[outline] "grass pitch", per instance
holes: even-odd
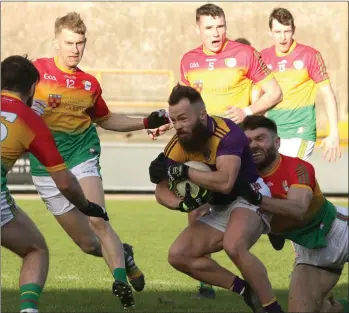
[[[160,206],[153,200],[108,200],[107,204],[110,220],[114,228],[119,234],[124,242],[131,243],[134,247],[136,261],[146,275],[147,285],[143,292],[135,294],[136,308],[129,311],[140,312],[249,312],[241,297],[223,289],[216,288],[217,295],[216,300],[191,300],[192,294],[196,292],[197,282],[173,269],[167,262],[167,252],[170,245],[187,223],[186,214],[170,211]],[[44,235],[50,250],[50,267],[48,279],[40,300],[40,312],[124,312],[116,298],[112,296],[111,289],[113,278],[102,259],[83,254],[65,233],[40,200],[17,200],[17,202],[32,218]],[[284,249],[280,252],[274,251],[268,241],[267,237],[263,236],[252,250],[266,265],[273,287],[282,306],[286,311],[288,289],[293,261],[293,253],[290,241],[286,243]],[[1,312],[19,312],[19,293],[18,282],[20,263],[20,259],[6,249],[1,249],[1,263]],[[345,268],[338,284],[334,291],[335,297],[348,297],[348,263]],[[240,273],[225,254],[221,252],[213,256],[218,262],[235,273]],[[347,202],[339,205],[349,206]]]

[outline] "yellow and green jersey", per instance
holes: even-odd
[[[71,168],[87,160],[100,154],[100,143],[94,123],[108,118],[111,113],[102,97],[102,91],[100,85],[95,77],[82,71],[78,68],[71,70],[62,67],[58,63],[56,58],[42,58],[36,60],[34,64],[40,73],[40,81],[36,89],[34,100],[43,101],[48,104],[42,117],[52,133],[59,151],[69,168]],[[43,165],[32,155],[30,156],[32,175],[37,176],[46,176],[48,173]]]
[[[221,52],[215,54],[209,51],[202,45],[186,53],[182,58],[180,67],[181,75],[181,83],[192,87],[199,91],[204,101],[209,114],[214,115],[221,115],[232,106],[243,108],[248,106],[251,101],[251,96],[252,82],[258,85],[262,84],[272,78],[272,75],[262,60],[261,56],[253,47],[233,41],[227,39]]]
[[[316,123],[315,102],[317,86],[330,83],[328,74],[327,74],[325,65],[320,53],[311,47],[300,44],[294,41],[288,53],[284,54],[277,52],[273,46],[261,51],[262,58],[274,75],[283,92],[283,100],[273,108],[267,112],[267,116],[276,122],[279,136],[284,139],[295,138],[300,138],[305,140],[316,141]]]

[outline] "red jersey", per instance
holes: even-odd
[[[233,41],[227,40],[221,52],[216,54],[206,50],[202,45],[190,51],[183,56],[180,67],[181,75],[181,83],[192,87],[198,90],[201,94],[210,115],[222,115],[229,107],[233,106],[243,108],[249,105],[251,96],[252,82],[257,85],[273,77],[272,76],[260,55],[253,47]]]
[[[55,172],[67,168],[62,157],[59,153],[54,140],[49,130],[41,118],[18,98],[6,93],[1,93],[1,190],[6,190],[6,175],[13,166],[19,157],[28,151],[35,155],[46,168],[50,172]]]
[[[274,215],[271,222],[272,232],[280,232],[307,224],[312,217],[321,209],[325,202],[325,199],[316,180],[314,167],[309,163],[301,159],[287,156],[280,154],[280,161],[267,174],[261,175],[270,189],[273,197],[286,199],[287,197],[288,191],[291,186],[295,186],[299,188],[309,188],[313,193],[313,198],[310,204],[304,220],[302,222],[286,217]]]

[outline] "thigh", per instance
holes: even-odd
[[[243,203],[236,203],[231,213],[230,218],[224,238],[224,247],[227,248],[231,242],[235,246],[244,246],[248,249],[250,249],[265,231],[266,227],[265,223],[262,217],[253,210],[243,205]]]
[[[96,176],[88,176],[90,177],[86,177],[79,179],[80,184],[85,195],[88,200],[96,203],[104,207],[105,207],[105,200],[103,186],[101,178]]]
[[[314,312],[319,311],[326,296],[336,284],[340,276],[338,275],[313,266],[300,264],[296,266],[291,276],[291,280],[289,294],[289,301],[288,312]]]
[[[170,254],[181,255],[189,255],[193,257],[200,257],[212,253],[217,252],[222,250],[222,246],[223,234],[222,232],[208,225],[197,220],[192,224],[187,227],[177,238],[170,248]]]
[[[10,250],[22,258],[35,246],[35,247],[47,250],[47,246],[45,240],[43,236],[32,220],[28,217],[26,213],[17,206],[16,205],[14,210],[15,216],[7,223],[1,227],[1,245]]]

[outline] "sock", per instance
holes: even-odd
[[[115,280],[122,281],[126,283],[128,282],[127,279],[126,272],[125,268],[115,268],[113,272],[113,276]]]
[[[127,275],[132,278],[135,278],[140,276],[144,274],[142,272],[135,263],[133,257],[128,255],[125,261],[126,263],[126,267]]]
[[[20,286],[20,310],[33,309],[37,310],[38,308],[38,304],[40,295],[42,291],[42,287],[34,283],[31,283]]]
[[[242,279],[237,276],[236,277],[233,282],[232,287],[230,289],[234,292],[240,295],[243,295],[244,292],[246,287],[246,281]]]
[[[200,288],[213,289],[213,286],[212,285],[201,282],[200,283]]]
[[[268,303],[263,305],[264,308],[267,313],[278,313],[283,312],[281,306],[279,305],[276,297],[275,297]]]
[[[349,312],[349,302],[348,298],[342,298],[340,299],[336,299],[336,301],[338,301],[343,307],[343,312]]]

